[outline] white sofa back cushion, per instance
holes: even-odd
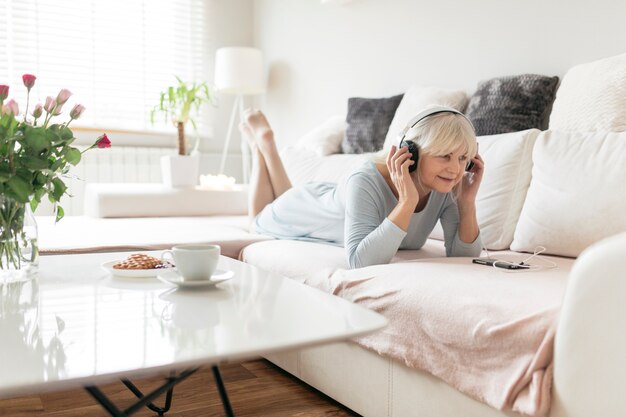
[[[457,91],[447,90],[436,87],[427,87],[415,85],[409,88],[404,95],[397,109],[385,139],[384,148],[390,148],[397,140],[397,135],[416,114],[427,106],[432,104],[447,105],[455,108],[460,111],[464,111],[468,102],[468,98],[465,92],[461,91]]]
[[[550,118],[549,126],[551,130],[585,131],[610,131],[617,132],[626,131],[626,53],[616,56],[572,67],[565,75],[557,92]]]
[[[305,183],[315,181],[338,182],[361,166],[364,162],[372,157],[373,153],[353,154],[336,154],[323,157],[313,150],[296,147],[287,147],[281,153],[281,157],[289,178],[294,186],[301,185]]]
[[[576,257],[589,245],[606,237],[626,230],[626,188],[624,184],[626,177],[626,133],[544,131],[537,138],[533,151],[532,179],[511,246],[511,250],[531,252],[539,245],[546,247],[546,253],[565,256]]]
[[[515,230],[531,179],[532,155],[533,145],[540,131],[536,129],[530,129],[525,131],[478,137],[480,154],[485,162],[485,172],[477,197],[477,218],[479,223],[483,245],[487,248],[493,250],[508,249],[513,239]],[[439,222],[437,227],[431,235],[432,238],[443,239],[443,233]]]
[[[345,115],[337,115],[330,118],[323,123],[306,134],[299,139],[295,146],[313,151],[319,156],[323,156],[333,154],[340,153],[341,149],[341,145],[347,126]]]

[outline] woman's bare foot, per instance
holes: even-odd
[[[261,111],[248,109],[244,113],[244,119],[247,132],[252,134],[256,143],[258,149],[264,154],[275,149],[276,145],[274,139],[274,134],[265,116]]]
[[[243,122],[239,124],[239,129],[242,135],[246,140],[250,148],[253,152],[257,151],[257,143],[255,138],[254,133],[250,127],[244,122]]]

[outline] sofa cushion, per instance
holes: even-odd
[[[479,83],[477,90],[470,99],[467,110],[467,115],[475,126],[477,136],[490,135],[524,130],[534,128],[541,129],[545,126],[550,107],[554,99],[558,78],[532,74],[493,78]]]
[[[315,152],[318,156],[322,156],[339,153],[341,152],[341,146],[345,133],[347,125],[345,116],[341,115],[337,115],[330,118],[323,123],[306,134],[299,139],[295,146],[301,148],[310,150]]]
[[[556,94],[556,98],[550,118],[550,129],[557,130],[584,131],[626,131],[626,53],[613,57],[575,66],[567,71]]]
[[[56,224],[54,216],[37,216],[37,223],[39,230],[39,248],[42,254],[80,253],[121,251],[126,250],[151,250],[168,249],[177,244],[190,243],[203,243],[220,244],[222,255],[237,258],[242,248],[251,243],[271,239],[266,236],[249,233],[248,228],[248,216],[171,217],[113,218],[96,218],[85,216],[67,216]]]
[[[319,287],[324,285],[324,281],[333,273],[338,270],[348,269],[348,264],[345,249],[341,247],[311,242],[288,240],[268,240],[249,245],[241,252],[240,259],[267,271],[277,273],[304,283]],[[420,250],[399,250],[389,263],[396,263],[421,259],[445,257],[445,248],[442,241],[428,240]],[[277,254],[280,254],[280,261],[277,262]]]
[[[346,121],[348,125],[345,136],[342,143],[342,151],[347,154],[356,153],[373,152],[379,150],[383,147],[384,141],[397,108],[403,96],[401,95],[391,97],[374,99],[370,98],[350,98],[348,101],[348,112]]]
[[[540,131],[536,129],[531,129],[526,131],[478,137],[480,153],[485,162],[485,173],[476,199],[477,211],[477,217],[481,231],[481,237],[484,246],[492,250],[499,250],[506,249],[510,246],[531,179],[532,151],[535,140]],[[437,227],[430,236],[437,239],[443,239],[443,232],[439,222]]]
[[[511,246],[512,250],[532,252],[539,245],[544,246],[550,254],[575,257],[589,245],[606,237],[626,230],[626,189],[623,184],[626,177],[626,133],[608,133],[604,132],[590,133],[554,131],[545,131],[540,134],[534,146],[532,178]]]
[[[369,153],[357,154],[338,154],[322,157],[312,150],[295,147],[287,147],[281,151],[281,158],[290,179],[293,185],[301,185],[308,182],[315,181],[321,181],[338,182],[353,172],[369,159],[373,156]]]
[[[399,133],[414,116],[426,107],[433,104],[446,105],[455,108],[460,111],[464,111],[467,105],[467,96],[465,92],[442,89],[437,87],[412,85],[404,95],[397,109],[385,138],[384,147],[389,148],[397,142],[397,136]]]

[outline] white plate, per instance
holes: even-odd
[[[121,261],[111,261],[109,262],[104,262],[101,266],[110,273],[115,276],[122,277],[144,278],[151,277],[156,277],[159,273],[169,269],[168,268],[131,270],[132,269],[117,269],[113,268],[113,265]]]
[[[216,270],[209,280],[204,280],[184,281],[175,269],[166,269],[159,272],[157,276],[158,279],[164,282],[173,284],[181,288],[210,287],[234,277],[234,272],[229,270]]]

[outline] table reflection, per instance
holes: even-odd
[[[46,326],[43,319],[39,283],[36,278],[28,281],[0,283],[0,332],[3,349],[11,353],[12,358],[5,358],[2,372],[7,374],[18,373],[34,378],[57,379],[65,374],[65,370],[67,358],[64,345],[61,338],[66,324],[61,316],[54,316],[53,326]]]

